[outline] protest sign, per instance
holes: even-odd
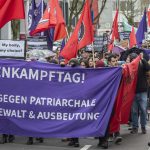
[[[51,65],[47,63],[31,62],[12,60],[0,60],[0,80],[1,84],[0,89],[0,133],[36,137],[73,137],[104,136],[110,118],[120,82],[122,73],[122,68],[120,67],[113,68],[89,69],[67,67],[63,68],[56,65]]]
[[[86,51],[92,51],[92,47],[93,49],[94,47],[94,51],[106,51],[108,42],[108,35],[106,34],[101,35],[103,36],[94,36],[94,38],[93,47],[91,46],[93,45],[89,45],[86,47]]]
[[[121,40],[125,40],[129,39],[130,33],[129,31],[125,31],[123,32],[119,32],[120,38]]]
[[[25,58],[25,41],[21,41],[5,40],[0,40],[0,57],[3,58]]]
[[[45,36],[34,36],[32,37],[27,37],[27,39],[28,51],[33,50],[48,50],[47,41],[47,37]]]

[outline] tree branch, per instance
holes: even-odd
[[[105,7],[107,0],[103,0],[102,3],[102,7],[101,5],[100,11],[96,17],[94,19],[94,24],[97,24],[99,21],[99,19]]]

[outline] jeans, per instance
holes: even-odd
[[[139,117],[140,117],[140,121],[141,127],[145,127],[146,125],[147,108],[147,92],[144,92],[140,93],[136,93],[132,107],[131,113],[132,117],[132,126],[133,128],[137,128],[139,127],[138,124]]]

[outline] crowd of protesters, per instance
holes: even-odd
[[[58,56],[48,57],[43,59],[39,59],[38,61],[47,62],[54,64],[60,65],[62,67],[68,66],[75,67],[90,68],[109,67],[113,67],[124,66],[124,64],[132,62],[138,55],[138,54],[133,52],[133,53],[128,54],[124,59],[120,59],[121,55],[119,54],[111,53],[107,52],[103,53],[96,52],[94,53],[83,50],[82,49],[79,53],[77,58],[73,58],[69,61],[67,62],[63,59]],[[131,134],[137,134],[138,132],[139,126],[138,121],[140,117],[141,131],[142,134],[146,134],[146,124],[147,108],[147,104],[148,88],[146,72],[150,71],[149,70],[149,66],[148,61],[144,58],[142,53],[138,53],[141,55],[141,60],[139,64],[138,71],[138,75],[136,91],[135,97],[131,110],[131,117],[130,123],[132,127],[131,130]],[[108,142],[112,141],[116,144],[122,143],[122,139],[120,131],[110,134],[108,128],[109,130],[109,124],[106,132],[104,137],[97,137],[95,138],[99,140],[98,145],[100,147],[106,149],[108,148]],[[80,147],[79,141],[79,138],[75,137],[71,137],[68,139],[62,139],[62,141],[68,141],[68,146]],[[1,145],[2,144],[9,142],[14,142],[15,138],[13,135],[7,135],[3,134],[1,141]],[[29,137],[27,141],[28,146],[33,144],[33,138]],[[42,137],[38,138],[35,139],[41,143],[45,142],[44,141]]]

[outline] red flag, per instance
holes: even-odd
[[[112,31],[114,35],[114,37],[112,38],[119,39],[120,39],[118,28],[118,11],[117,9],[115,17],[113,22]]]
[[[99,13],[98,4],[98,0],[89,0],[90,5],[92,5],[92,10],[94,13],[94,18],[97,17],[98,13]]]
[[[148,21],[148,25],[150,28],[150,10],[148,10],[147,15]]]
[[[85,3],[82,13],[78,22],[73,33],[72,34],[69,40],[65,46],[63,50],[62,50],[60,55],[64,57],[65,59],[70,60],[72,58],[76,57],[78,50],[84,47],[89,44],[90,44],[94,41],[93,30],[91,17],[89,3],[88,5],[88,0]]]
[[[1,0],[0,5],[0,9],[1,9],[6,1],[7,0]]]
[[[55,27],[56,25],[56,13],[55,15],[56,11],[54,14],[55,8],[55,3],[52,2],[52,0],[50,0],[44,13],[43,16],[39,22],[35,30],[34,30],[29,34],[33,35],[39,32],[45,31],[46,30],[50,28],[51,27]]]
[[[107,48],[109,52],[111,52],[114,46],[114,32],[113,34],[112,32],[111,36],[110,40],[111,39],[108,44],[108,47]]]
[[[116,132],[120,130],[120,124],[127,124],[129,119],[132,103],[134,99],[136,87],[137,79],[138,65],[140,61],[140,55],[139,57],[134,60],[134,61],[130,63],[125,65],[123,69],[123,77],[119,88],[118,93],[114,107],[114,114],[113,112],[110,124],[110,130],[109,128],[110,133],[112,133]]]
[[[120,38],[118,28],[118,10],[117,10],[115,15],[112,27],[111,41],[111,42],[109,46],[108,45],[108,50],[111,51],[112,51],[114,40],[117,39],[119,40]]]
[[[24,3],[24,0],[1,0],[0,3],[0,28],[1,28],[8,22],[14,19],[25,19]]]
[[[138,68],[141,57],[140,56],[137,58],[130,64],[125,68],[124,69],[124,79],[125,85],[123,93],[124,93],[123,97],[123,101],[121,109],[121,124],[127,124],[129,120],[131,107],[134,99],[136,87],[137,79]]]
[[[112,42],[108,44],[107,48],[109,52],[111,52],[114,46],[114,42],[112,40]]]
[[[54,36],[54,41],[65,38],[67,35],[65,25],[65,23],[61,9],[59,5],[59,4],[58,0],[50,0],[48,5],[43,15],[43,16],[39,22],[35,30],[31,32],[31,35],[33,35],[39,32],[41,32],[47,30],[52,27],[55,27]]]
[[[137,43],[136,39],[135,30],[134,32],[134,27],[132,25],[132,29],[130,35],[130,48],[134,47]]]
[[[55,28],[54,37],[54,41],[65,38],[67,35],[65,23],[62,12],[61,8],[60,8],[58,0],[55,0],[56,5],[57,17],[57,22]]]

